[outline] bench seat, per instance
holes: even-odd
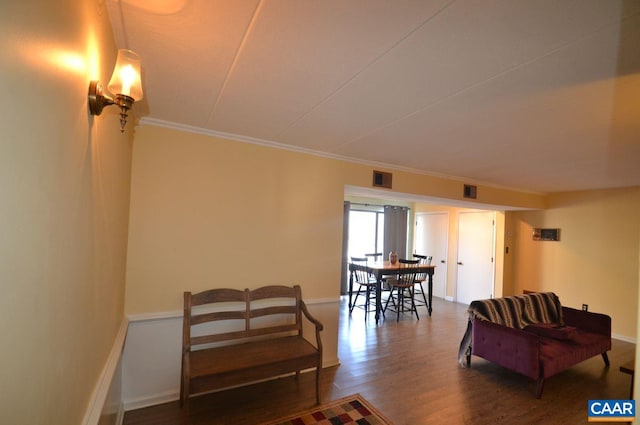
[[[299,370],[317,367],[318,353],[316,347],[297,335],[244,343],[195,351],[190,352],[191,376],[191,392],[196,393],[207,390],[218,389],[286,374]]]

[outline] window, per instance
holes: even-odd
[[[382,253],[384,232],[384,212],[378,211],[350,210],[349,215],[348,255],[348,257],[361,257],[365,254],[370,253]]]

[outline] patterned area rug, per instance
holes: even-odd
[[[262,425],[311,425],[315,424],[322,425],[341,425],[345,424],[362,425],[392,425],[392,423],[387,419],[359,394],[355,394],[323,405],[317,406],[313,408],[288,417],[269,422]]]

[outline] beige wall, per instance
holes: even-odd
[[[96,1],[76,0],[4,1],[0,7],[0,73],[0,120],[2,131],[0,146],[0,326],[0,364],[0,424],[77,424],[81,422],[90,397],[112,346],[123,316],[124,281],[129,198],[131,136],[119,134],[117,114],[109,112],[95,120],[89,117],[86,104],[87,88],[91,78],[107,79],[115,59],[115,47],[106,11]]]
[[[125,312],[137,319],[147,314],[172,315],[182,310],[182,291],[199,291],[213,287],[256,287],[269,284],[301,284],[305,300],[313,300],[312,312],[335,311],[334,307],[318,305],[327,302],[337,304],[340,287],[344,186],[371,188],[373,167],[365,165],[155,126],[144,125],[137,128],[134,142]],[[393,172],[394,192],[461,200],[463,183],[403,172]],[[334,317],[320,317],[324,322],[325,364],[335,361],[337,354],[337,322]],[[479,189],[483,203],[496,203],[509,198],[511,192]],[[544,200],[541,196],[516,194],[513,202],[530,207],[542,205]]]
[[[197,291],[216,286],[244,287],[276,283],[301,283],[305,298],[337,297],[339,293],[344,185],[370,187],[373,168],[369,166],[154,126],[144,125],[137,128],[133,157],[132,194],[127,279],[126,312],[132,314],[181,310],[183,290]],[[394,173],[394,190],[398,192],[461,199],[462,183],[402,172]],[[531,195],[517,195],[516,202],[531,206],[542,205],[543,197]],[[482,200],[489,203],[508,198],[509,192],[497,192],[496,196]]]
[[[589,310],[612,315],[613,333],[635,340],[637,333],[638,283],[640,241],[638,237],[640,230],[640,188],[623,189],[555,194],[549,197],[549,209],[542,211],[512,212],[507,215],[507,244],[510,248],[504,275],[508,277],[505,292],[520,293],[524,290],[554,291],[558,294],[563,304],[578,308],[584,303],[589,305]],[[532,229],[536,227],[561,228],[561,238],[559,242],[532,241]]]
[[[338,295],[339,273],[341,239],[343,190],[340,165],[337,161],[198,135],[177,132],[149,126],[137,128],[134,157],[126,305],[127,312],[132,314],[181,309],[183,290],[199,291],[213,287],[245,288],[271,284],[303,284],[303,297],[308,298],[324,298]]]

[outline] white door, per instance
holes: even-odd
[[[461,212],[459,216],[458,266],[457,271],[457,302],[468,304],[475,300],[492,298],[493,294],[494,272],[494,228],[495,212]]]
[[[446,265],[448,241],[448,230],[449,214],[445,212],[443,213],[416,213],[416,227],[414,235],[415,244],[414,253],[424,255],[428,255],[432,256],[432,264],[436,266],[435,272],[433,278],[433,296],[443,298],[445,298],[446,292]]]

